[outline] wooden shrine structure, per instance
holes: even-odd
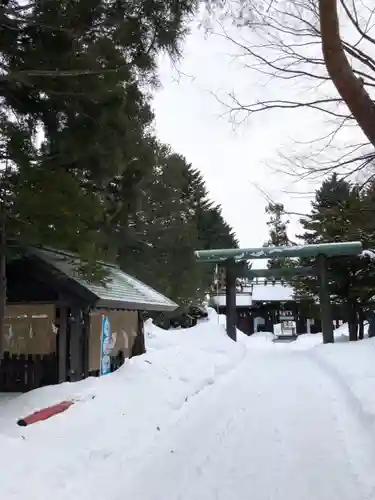
[[[215,263],[225,268],[226,292],[226,324],[228,336],[236,341],[237,314],[236,309],[236,278],[241,277],[253,279],[258,276],[277,278],[288,278],[300,276],[316,276],[319,284],[319,299],[324,343],[333,343],[334,339],[332,309],[328,285],[327,258],[335,256],[348,256],[361,254],[362,248],[362,242],[342,242],[286,247],[270,247],[235,249],[196,250],[195,255],[198,262],[207,263]],[[297,258],[306,257],[315,258],[315,264],[309,267],[299,267],[288,269],[263,269],[245,271],[237,264],[256,259],[268,259],[273,257],[293,257]]]

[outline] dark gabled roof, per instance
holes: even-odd
[[[101,263],[106,274],[105,284],[89,282],[83,278],[80,269],[82,262],[76,254],[43,247],[28,247],[27,256],[44,264],[60,282],[65,282],[75,289],[76,293],[94,306],[100,308],[108,308],[129,309],[151,311],[174,311],[178,305],[154,289],[135,278],[122,271],[118,266],[105,263]]]

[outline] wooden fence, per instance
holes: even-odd
[[[0,362],[0,392],[26,392],[41,387],[58,383],[58,367],[57,358],[55,353],[48,355],[15,355],[5,351],[3,359]],[[119,351],[116,356],[111,357],[111,371],[115,371],[123,364],[125,360],[123,351]],[[89,373],[94,376],[99,376],[99,371]]]
[[[40,387],[57,383],[58,379],[58,367],[56,354],[42,355],[15,355],[5,351],[3,359],[0,362],[0,392],[25,392]]]

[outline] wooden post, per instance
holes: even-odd
[[[71,316],[70,321],[71,325],[70,344],[70,381],[77,381],[81,379],[82,371],[81,341],[82,326],[81,321],[81,309],[77,307],[72,307],[71,312]]]
[[[137,328],[137,334],[134,340],[134,341],[131,352],[131,357],[132,357],[144,354],[146,351],[145,339],[144,332],[144,323],[142,315],[139,311],[137,314],[138,315]]]
[[[236,331],[237,322],[236,305],[236,270],[234,261],[230,260],[225,264],[226,272],[226,324],[227,334],[231,339],[235,341],[237,340]]]
[[[67,381],[67,326],[68,314],[67,307],[60,305],[59,331],[58,332],[58,379],[59,383]]]
[[[82,335],[83,333],[82,344],[82,351],[83,361],[82,372],[85,379],[89,376],[89,365],[90,343],[90,311],[84,311],[83,320],[83,328]]]
[[[252,310],[250,310],[249,319],[249,335],[255,334],[254,333],[254,316]]]
[[[306,319],[303,313],[296,307],[294,310],[296,326],[296,333],[299,335],[306,333],[306,327],[307,327],[306,323]]]
[[[271,334],[274,330],[273,319],[272,314],[267,308],[266,312],[265,323],[265,331],[267,332],[271,332]]]
[[[323,255],[318,255],[316,260],[317,264],[317,268],[319,284],[319,294],[321,317],[323,336],[323,343],[334,343],[334,336],[332,315],[330,297],[328,286],[327,268],[326,261],[326,257]]]

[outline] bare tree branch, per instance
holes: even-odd
[[[339,0],[347,16],[350,20],[361,36],[364,39],[375,45],[375,38],[369,35],[368,31],[370,23],[374,10],[370,14],[370,15],[366,24],[366,28],[363,30],[360,25],[357,11],[354,0],[352,3],[353,13],[349,9],[345,0]]]
[[[285,161],[284,171],[295,177],[314,178],[328,174],[336,169],[343,175],[355,175],[367,170],[373,161],[374,149],[369,143],[374,141],[357,139],[359,128],[353,114],[347,107],[343,98],[332,85],[331,75],[327,71],[321,47],[320,14],[316,0],[272,0],[264,7],[264,2],[257,0],[233,0],[229,3],[224,1],[228,8],[226,12],[214,26],[213,33],[229,42],[234,49],[234,59],[252,74],[261,79],[268,78],[267,85],[273,80],[280,81],[280,85],[273,87],[272,97],[263,91],[263,96],[249,100],[248,96],[240,95],[235,91],[226,94],[225,98],[216,94],[216,98],[225,108],[225,114],[235,123],[241,123],[259,113],[277,111],[291,112],[300,109],[308,109],[317,116],[327,117],[322,124],[327,131],[319,138],[312,136],[306,144],[295,142],[296,152],[280,155],[280,159]],[[374,53],[375,33],[374,22],[375,6],[371,0],[338,0],[342,8],[340,23],[345,27],[341,32],[342,47],[356,77],[357,85],[362,86],[362,94],[375,98],[375,58]],[[227,22],[229,15],[232,21],[231,27]]]

